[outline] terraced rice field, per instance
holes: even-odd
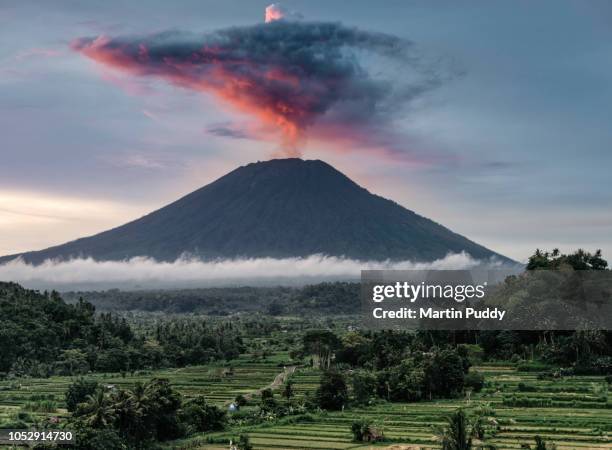
[[[321,375],[320,371],[313,369],[307,369],[303,368],[295,372],[291,379],[294,384],[293,389],[296,397],[303,397],[307,393],[313,395],[318,387]]]
[[[221,406],[231,401],[239,394],[249,394],[271,384],[279,373],[283,371],[283,361],[288,360],[287,354],[278,353],[264,360],[253,361],[249,356],[243,356],[227,365],[217,365],[199,366],[150,372],[146,371],[123,377],[117,374],[93,375],[89,378],[96,378],[102,384],[129,388],[137,381],[145,382],[154,377],[168,378],[174,388],[188,398],[203,394],[211,402]],[[29,413],[33,418],[52,415],[61,417],[66,415],[64,400],[64,395],[73,378],[69,377],[52,377],[44,379],[29,378],[14,380],[0,381],[0,423],[14,419],[16,413],[29,403],[52,402],[58,407],[54,411]]]
[[[500,426],[498,432],[486,441],[501,449],[519,449],[523,443],[532,444],[536,434],[557,444],[559,450],[612,449],[612,411],[610,402],[604,398],[607,393],[603,377],[570,377],[552,380],[538,378],[537,373],[517,372],[513,367],[478,367],[486,376],[487,384],[481,393],[472,395],[470,399],[414,403],[382,403],[371,407],[352,409],[342,412],[313,414],[306,418],[290,417],[269,424],[208,435],[201,435],[169,445],[170,448],[228,449],[227,444],[207,444],[209,437],[217,440],[236,436],[241,432],[248,432],[255,449],[363,449],[372,447],[352,442],[350,427],[354,420],[366,418],[383,430],[387,440],[381,447],[397,444],[419,448],[435,448],[436,444],[431,425],[443,425],[445,416],[460,407],[471,409],[486,404],[495,411],[494,417]],[[205,395],[210,401],[219,405],[227,404],[238,394],[250,394],[270,385],[278,374],[283,371],[283,361],[288,361],[287,354],[278,353],[264,361],[253,361],[250,357],[244,356],[232,362],[231,366],[213,365],[139,373],[133,376],[95,375],[104,384],[129,387],[136,381],[146,381],[154,377],[167,377],[176,389],[187,397]],[[23,412],[27,404],[50,402],[57,408],[53,411],[29,411],[30,418],[52,415],[62,416],[66,414],[63,401],[64,393],[72,380],[68,377],[54,377],[47,379],[27,379],[0,382],[0,422],[14,420],[19,412]],[[300,369],[292,377],[295,395],[300,398],[308,392],[314,394],[319,382],[319,372],[311,369]],[[546,405],[526,407],[511,406],[516,401]]]
[[[498,432],[486,441],[500,449],[520,449],[522,444],[533,444],[536,434],[556,444],[559,450],[575,449],[579,450],[612,449],[612,411],[610,403],[600,401],[604,377],[572,377],[556,380],[539,380],[536,373],[518,373],[511,367],[480,367],[476,369],[486,373],[487,387],[479,394],[468,399],[415,403],[386,403],[367,408],[353,409],[342,412],[312,415],[310,421],[290,423],[288,419],[281,424],[261,426],[243,430],[248,433],[256,449],[364,449],[372,446],[352,442],[350,427],[354,420],[367,418],[383,430],[388,441],[376,447],[390,446],[395,443],[404,445],[408,448],[436,448],[436,442],[432,430],[432,425],[443,425],[445,416],[460,407],[468,409],[487,404],[495,411],[494,418],[500,426]],[[294,374],[295,389],[299,396],[307,391],[315,392],[318,377],[315,371],[304,371]],[[528,398],[534,401],[548,399],[563,405],[559,406],[522,408],[504,405],[504,399],[514,395]],[[182,443],[173,448],[227,449],[227,445],[207,444],[203,436]],[[217,438],[237,436],[235,429],[232,433],[218,433],[210,436]],[[519,391],[519,383],[530,392]]]

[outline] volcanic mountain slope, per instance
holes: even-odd
[[[404,260],[431,261],[445,256],[449,253],[465,252],[478,259],[487,259],[494,256],[503,261],[510,260],[458,234],[389,200],[372,194],[329,165],[319,160],[277,159],[246,165],[162,208],[134,221],[102,233],[43,250],[0,258],[1,263],[20,255],[27,262],[38,264],[49,258],[64,260],[77,257],[92,257],[97,260],[119,260],[139,256],[147,256],[162,261],[172,261],[185,254],[196,256],[204,260],[249,257],[300,257],[319,254],[365,260]]]

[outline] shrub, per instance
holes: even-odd
[[[69,386],[64,397],[68,412],[75,412],[78,404],[85,402],[88,396],[94,394],[98,386],[98,381],[91,379],[79,378]]]
[[[348,392],[344,376],[338,372],[328,371],[322,375],[319,388],[317,390],[317,400],[320,408],[328,410],[340,410],[347,403],[348,397]]]
[[[27,412],[23,411],[18,411],[12,418],[18,421],[29,422],[33,422],[33,419],[31,414]]]
[[[464,347],[466,350],[466,354],[471,364],[479,364],[483,362],[484,356],[484,352],[483,348],[479,345],[475,344],[462,344],[458,347]]]
[[[370,402],[370,400],[376,396],[377,380],[376,376],[371,372],[363,370],[365,371],[361,371],[355,372],[351,378],[352,388],[354,400],[358,404],[366,404]]]
[[[539,372],[548,370],[552,367],[549,365],[544,363],[532,361],[533,362],[528,362],[520,364],[517,365],[517,370],[523,372]]]
[[[57,405],[54,401],[44,400],[45,401],[32,402],[28,402],[22,407],[26,411],[51,413],[57,411]]]
[[[368,421],[366,420],[359,420],[353,422],[351,426],[351,431],[353,435],[353,440],[357,442],[371,442],[380,441],[384,439],[383,433],[381,432]]]
[[[546,441],[539,436],[535,436],[535,446],[534,450],[556,450],[557,447],[554,443],[550,445],[546,443]],[[527,446],[530,448],[532,447]]]
[[[455,397],[463,391],[465,374],[469,368],[469,364],[467,364],[465,359],[461,357],[459,353],[449,349],[444,349],[434,353],[432,357],[425,360],[423,365],[424,375],[430,396],[437,398],[448,398]]]
[[[517,387],[520,392],[537,392],[537,388],[535,386],[524,384],[526,383],[520,382]]]
[[[223,429],[226,422],[226,416],[225,412],[216,406],[208,404],[203,396],[199,396],[187,402],[180,413],[181,422],[188,427],[189,431],[196,432],[214,431]]]
[[[7,421],[0,423],[0,429],[27,429],[29,425],[25,422],[21,420],[16,420],[12,421]]]
[[[482,373],[476,371],[472,371],[465,375],[464,380],[464,385],[466,388],[470,388],[475,392],[480,392],[484,386],[485,378]]]
[[[612,376],[612,356],[603,356],[601,357],[595,358],[582,362],[574,367],[574,372],[579,375],[605,375]]]
[[[128,448],[123,440],[115,430],[105,429],[98,430],[82,427],[76,433],[76,448],[84,450],[125,450]]]
[[[262,411],[266,412],[270,412],[275,410],[277,406],[277,402],[274,398],[274,394],[271,389],[267,388],[269,389],[264,389],[261,393],[261,398],[260,407]]]
[[[362,442],[364,437],[364,432],[368,430],[370,425],[369,421],[363,420],[354,421],[351,426],[351,431],[353,435],[353,441]]]
[[[292,398],[294,394],[293,389],[293,383],[291,380],[287,380],[282,394],[284,398],[290,399]]]
[[[240,450],[252,450],[253,448],[252,444],[250,443],[250,439],[248,435],[244,434],[241,434],[237,442],[237,448]]]
[[[53,394],[33,394],[29,396],[29,400],[32,401],[52,400],[55,400],[55,395]]]
[[[245,406],[247,403],[247,399],[241,394],[240,394],[236,396],[235,400],[235,404],[239,407]]]

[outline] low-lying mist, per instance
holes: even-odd
[[[146,257],[138,257],[122,261],[98,261],[88,258],[59,261],[48,260],[39,265],[28,264],[21,259],[16,259],[0,266],[0,280],[17,282],[31,289],[86,290],[118,288],[126,290],[135,289],[187,288],[200,287],[249,285],[253,286],[298,285],[328,281],[359,281],[360,270],[461,269],[471,269],[477,267],[498,267],[502,264],[496,260],[484,261],[477,260],[465,253],[455,253],[431,262],[397,261],[364,261],[319,255],[300,258],[262,258],[207,261],[185,257],[172,262],[162,262]]]

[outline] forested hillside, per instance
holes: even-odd
[[[196,313],[222,316],[242,312],[248,312],[275,315],[292,315],[313,314],[318,315],[341,314],[355,314],[359,307],[359,283],[335,282],[304,286],[299,288],[291,287],[252,287],[204,288],[198,289],[122,291],[116,289],[104,291],[76,292],[68,292],[63,294],[67,302],[76,303],[81,297],[95,305],[96,309],[102,311],[133,311],[179,313]]]
[[[54,373],[70,375],[94,371],[128,371],[138,369],[206,362],[212,359],[229,359],[239,354],[242,347],[239,335],[231,326],[210,326],[206,323],[186,320],[169,321],[155,326],[154,331],[137,333],[126,320],[108,313],[96,314],[94,306],[86,301],[80,300],[73,304],[66,303],[57,292],[43,293],[25,289],[15,283],[0,283],[0,374],[20,375],[47,376]]]

